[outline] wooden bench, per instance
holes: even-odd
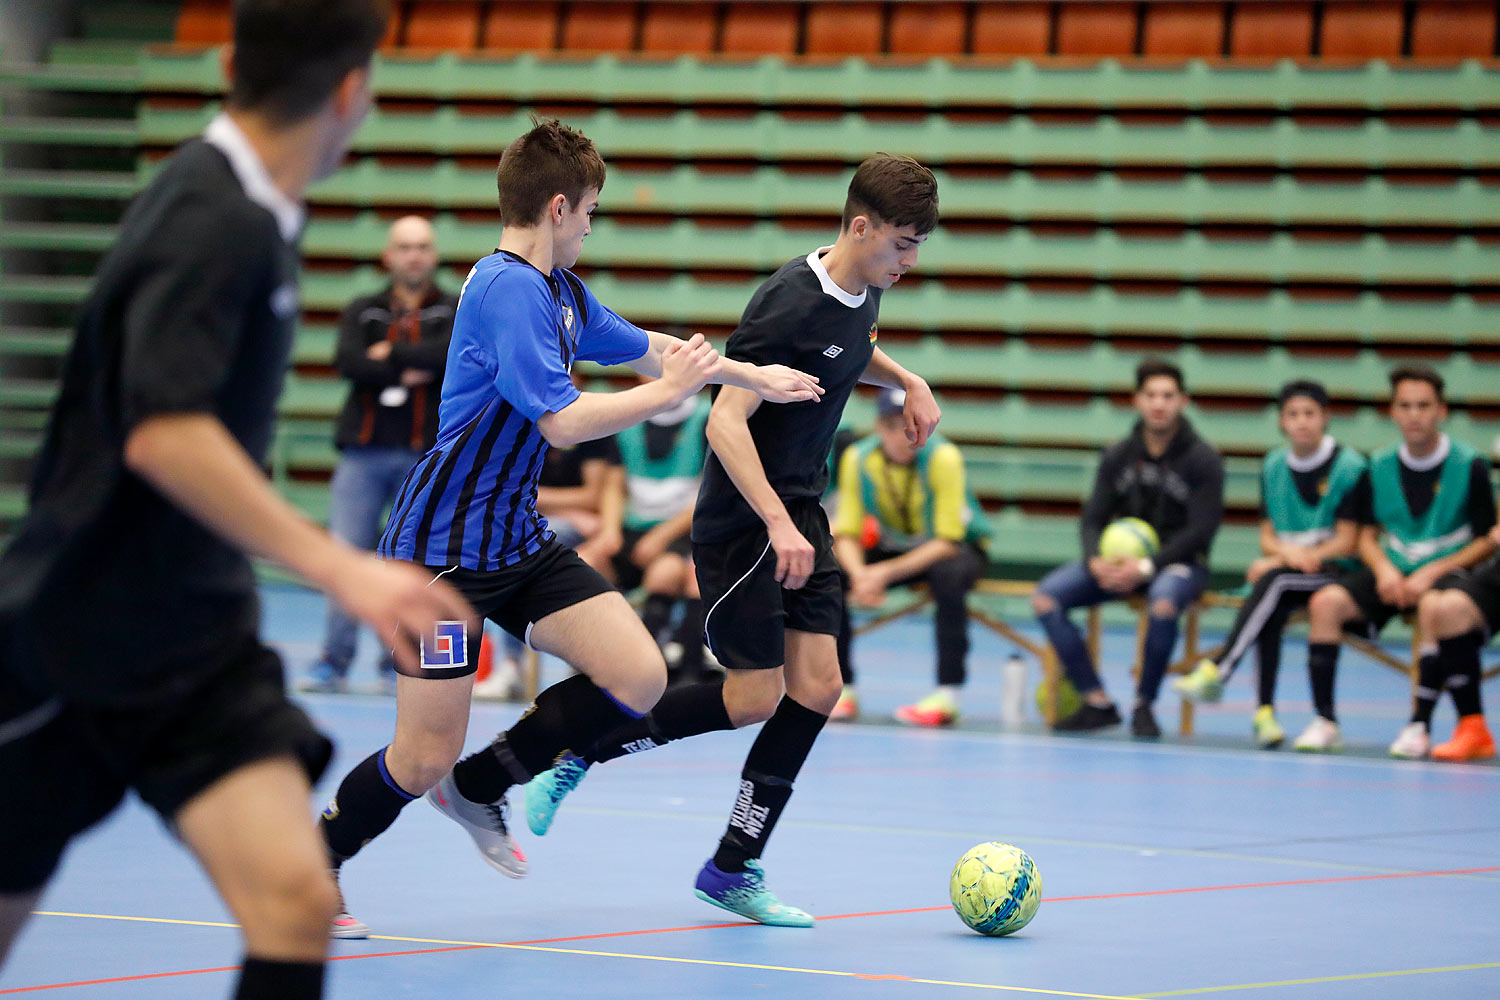
[[[1059,683],[1063,676],[1059,659],[1049,642],[1038,642],[1017,631],[1008,623],[972,606],[967,610],[970,618],[1030,653],[1040,662],[1047,693],[1041,703],[1044,720],[1050,725],[1057,720]],[[1181,626],[1182,654],[1168,665],[1167,676],[1188,674],[1203,656],[1222,654],[1222,646],[1203,650],[1201,643],[1201,612],[1210,609],[1239,609],[1245,600],[1242,595],[1208,591],[1183,613]],[[1408,677],[1414,689],[1417,682],[1417,666],[1422,638],[1414,613],[1402,616],[1412,630],[1409,659],[1394,655],[1374,640],[1345,633],[1341,642],[1371,659]],[[901,587],[912,595],[912,599],[896,608],[884,610],[855,629],[854,635],[862,635],[925,608],[932,603],[932,594],[921,583]],[[1036,582],[1020,580],[984,579],[977,582],[973,592],[991,596],[1029,599],[1035,591]],[[1137,614],[1135,653],[1131,676],[1139,677],[1149,619],[1146,597],[1134,594],[1124,600]],[[1103,625],[1100,605],[1088,608],[1085,635],[1090,655],[1098,664]],[[1183,697],[1179,711],[1179,734],[1190,737],[1195,731],[1195,703]],[[1500,662],[1482,672],[1484,681],[1500,676]],[[1305,621],[1305,613],[1293,617],[1292,622]]]

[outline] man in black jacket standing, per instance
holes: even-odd
[[[380,534],[382,512],[388,507],[412,465],[434,444],[443,376],[457,299],[434,284],[438,259],[432,225],[420,216],[406,216],[393,222],[381,260],[392,278],[390,286],[375,294],[353,299],[341,319],[335,362],[339,373],[350,380],[350,390],[337,426],[336,444],[342,454],[330,485],[329,530],[336,537],[360,549],[372,549]],[[356,650],[358,623],[333,602],[328,603],[325,639],[320,658],[301,687],[305,691],[343,692]],[[379,666],[384,689],[394,691],[395,666],[387,651]]]
[[[1140,593],[1147,598],[1150,617],[1131,725],[1132,736],[1154,739],[1161,734],[1151,710],[1177,639],[1180,615],[1201,593],[1208,579],[1207,555],[1222,518],[1224,474],[1221,456],[1196,434],[1182,414],[1188,399],[1179,367],[1157,359],[1146,359],[1137,367],[1134,403],[1141,418],[1127,437],[1103,452],[1092,493],[1081,515],[1082,560],[1059,567],[1038,583],[1032,605],[1068,676],[1084,700],[1077,711],[1053,723],[1058,731],[1090,731],[1120,723],[1119,711],[1104,690],[1081,633],[1066,617],[1068,611]],[[1128,516],[1150,523],[1161,543],[1154,558],[1106,559],[1099,555],[1099,538],[1109,522]]]

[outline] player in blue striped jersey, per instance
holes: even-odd
[[[781,365],[758,366],[722,358],[699,334],[686,341],[636,327],[602,305],[572,272],[604,184],[605,165],[587,138],[557,121],[542,121],[505,149],[497,174],[503,230],[499,250],[474,266],[460,294],[444,379],[437,444],[413,468],[398,495],[379,550],[385,557],[420,564],[467,596],[477,612],[534,647],[567,660],[580,673],[542,692],[523,718],[488,747],[454,766],[464,742],[481,622],[446,622],[424,641],[420,668],[399,676],[396,738],[350,771],[323,815],[321,826],[335,869],[391,824],[405,804],[425,792],[435,807],[466,827],[490,865],[515,878],[525,874],[527,861],[506,827],[505,792],[551,767],[559,755],[649,711],[665,687],[665,665],[654,641],[621,595],[550,531],[536,509],[537,481],[549,443],[564,446],[612,434],[680,403],[710,382],[741,387],[770,402],[814,402],[823,392],[815,378]],[[569,375],[579,359],[626,365],[655,380],[615,394],[579,392]],[[343,912],[332,927],[335,937],[364,937],[369,929]]]

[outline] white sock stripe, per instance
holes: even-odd
[[[0,725],[0,745],[15,742],[39,730],[59,715],[63,707],[60,699],[53,698],[25,713]]]
[[[714,613],[722,602],[742,583],[754,572],[771,548],[771,544],[768,538],[765,548],[755,562],[714,604],[705,615],[704,622],[704,636],[708,641],[709,648],[717,655],[717,651],[710,635],[710,623]]]
[[[1230,674],[1251,645],[1259,636],[1267,620],[1287,592],[1296,593],[1314,591],[1334,580],[1331,574],[1280,574],[1273,579],[1249,616],[1234,645],[1226,652],[1220,665],[1221,669],[1227,664]]]

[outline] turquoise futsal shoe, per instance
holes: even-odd
[[[531,831],[539,837],[546,834],[564,797],[577,787],[587,772],[588,766],[582,759],[571,753],[566,752],[559,757],[553,768],[534,777],[525,787],[525,801],[527,822]]]
[[[784,905],[766,886],[763,869],[759,861],[753,859],[746,862],[747,871],[736,873],[724,873],[710,859],[699,872],[695,886],[695,895],[701,900],[765,925],[808,928],[814,926],[814,918],[804,911]]]

